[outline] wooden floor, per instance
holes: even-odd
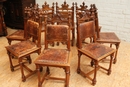
[[[68,86],[73,87],[129,87],[130,83],[130,43],[128,42],[122,41],[120,45],[120,46],[117,58],[118,57],[117,63],[112,65],[112,72],[110,76],[107,75],[103,70],[99,70],[97,76],[97,84],[94,86],[91,85],[91,81],[86,78],[82,77],[81,75],[77,74],[76,70],[77,68],[77,51],[75,46],[70,49],[72,49],[71,68],[70,85]],[[13,72],[10,71],[9,62],[9,60],[6,51],[5,46],[9,45],[8,44],[7,41],[5,37],[0,37],[0,43],[1,47],[0,52],[0,87],[37,87],[37,74],[35,74],[26,80],[26,82],[22,82],[21,79],[20,69],[18,68]],[[63,81],[45,80],[44,84],[43,82],[43,87],[64,87],[64,83]],[[88,71],[92,68],[89,63],[90,63],[90,60],[84,56],[83,55],[82,62],[82,69],[87,72]],[[51,71],[51,75],[56,76],[64,76],[64,70],[60,68],[54,69],[52,66]],[[102,65],[106,66],[108,65],[108,61],[107,59],[101,62]],[[33,54],[31,55],[32,59],[34,59],[39,55],[35,54]],[[15,31],[16,30],[8,29],[8,32],[9,34]],[[33,62],[30,66],[30,68],[35,69],[35,66]],[[42,74],[45,73],[45,68],[43,68],[43,70]],[[17,61],[13,61],[16,63],[17,63]]]

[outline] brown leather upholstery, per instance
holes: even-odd
[[[11,42],[14,40],[18,41],[22,41],[25,40],[24,35],[24,30],[19,30],[7,36],[6,37],[8,41],[9,45],[11,45]]]
[[[29,63],[31,63],[31,59],[30,54],[35,53],[36,53],[40,54],[41,50],[41,30],[39,26],[39,23],[35,22],[31,20],[28,20],[27,23],[25,36],[25,40],[23,41],[12,45],[6,46],[6,48],[9,58],[11,71],[14,71],[15,67],[19,66],[20,64],[21,73],[22,77],[22,81],[25,81],[26,79],[27,78],[32,75],[32,74],[36,72],[36,70],[34,70],[34,71],[28,68],[25,63],[27,62],[25,60],[25,62],[23,61],[26,57],[28,61],[29,59]],[[13,64],[13,59],[14,59],[17,58],[18,60],[18,64],[16,65],[17,64]],[[26,75],[25,76],[24,69],[24,68],[30,72]]]
[[[113,44],[114,46],[115,44],[116,50],[114,61],[113,63],[116,63],[117,59],[117,54],[120,42],[119,38],[117,36],[114,32],[101,32],[101,26],[99,26],[98,15],[97,9],[95,4],[91,4],[89,9],[88,7],[84,2],[81,6],[80,4],[80,9],[79,6],[78,8],[76,3],[76,16],[77,21],[81,22],[85,22],[93,20],[95,21],[95,30],[96,42],[103,43],[109,43],[111,48]],[[91,36],[90,38],[91,43],[92,41]],[[78,27],[78,22],[77,25]]]
[[[89,37],[93,38],[93,42],[97,41],[96,40],[95,31],[95,25],[94,21],[89,21],[87,22],[82,23],[78,22],[78,28],[77,32],[78,38],[78,64],[77,73],[78,73],[91,80],[93,85],[97,84],[96,83],[96,79],[97,71],[100,67],[101,68],[107,71],[108,75],[111,73],[111,69],[112,61],[114,54],[116,51],[115,49],[108,47],[99,43],[90,43],[86,44],[82,43],[84,39]],[[91,64],[92,67],[94,64],[94,69],[91,71],[86,73],[82,70],[81,69],[82,62],[81,61],[82,55],[88,56],[85,58],[89,58],[94,61]],[[99,62],[109,56],[110,56],[110,62],[109,67],[108,69],[103,67],[99,65]],[[92,77],[90,77],[90,73],[91,74],[94,73],[94,76]]]
[[[69,26],[65,25],[47,25],[47,27],[45,33],[45,48],[38,57],[35,61],[36,67],[37,67],[38,77],[38,87],[42,87],[42,84],[46,78],[49,79],[64,80],[65,82],[65,87],[69,87],[69,83],[70,71],[70,56],[71,58],[70,53],[70,30]],[[50,72],[49,67],[56,67],[63,68],[65,70],[65,74],[66,74],[65,78],[53,77],[49,76]],[[59,47],[53,48],[51,48],[47,45],[51,42],[65,42],[67,46],[68,47],[62,48],[57,48]],[[47,66],[47,69],[45,75],[42,77],[40,74],[40,70],[41,66]]]
[[[113,63],[116,63],[117,59],[117,55],[119,46],[120,44],[120,40],[117,35],[113,32],[100,32],[99,29],[99,20],[98,22],[99,18],[98,20],[98,14],[97,9],[95,4],[92,4],[91,6],[91,10],[93,10],[94,14],[95,23],[96,27],[95,25],[96,28],[95,28],[97,32],[96,37],[97,35],[97,40],[95,40],[99,43],[109,43],[111,48],[113,44],[114,46],[115,44],[116,50],[115,57]]]

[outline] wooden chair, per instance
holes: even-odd
[[[8,41],[9,45],[11,45],[11,42],[14,41],[24,41],[25,40],[24,35],[24,30],[17,30],[17,31],[7,36],[6,37]]]
[[[54,13],[54,2],[53,2],[51,7],[50,8],[49,4],[47,4],[46,0],[42,6],[42,8],[41,8],[43,12],[48,14],[49,18],[50,16],[51,18]]]
[[[46,17],[47,17],[46,20],[46,24],[51,25],[69,25],[67,26],[71,27],[71,15],[72,17],[71,12],[66,12],[66,15],[60,15],[62,14],[58,12],[53,14],[48,15],[48,13]],[[56,44],[52,42],[51,41],[50,45],[53,46]],[[60,42],[55,43],[58,45],[59,45]],[[62,42],[61,42],[61,43],[65,44]],[[55,2],[54,4],[56,4]]]
[[[43,14],[49,16],[47,18],[49,19],[53,17],[54,13],[54,4],[53,2],[51,8],[48,3],[47,5],[47,2],[45,0],[44,4],[43,4],[41,9]],[[44,22],[46,21],[41,22],[43,23],[42,32],[46,31],[45,30],[44,25],[45,27]]]
[[[77,6],[77,3],[75,3],[76,11],[76,27],[78,31],[78,27],[79,23],[81,23],[89,21],[94,20],[94,17],[90,14],[92,14],[90,10],[87,5],[85,5],[84,1],[81,6],[80,4],[80,7]],[[90,42],[92,42],[92,38],[90,36],[89,39],[90,37]],[[77,38],[78,38],[78,37],[77,36]],[[83,42],[84,42],[84,41],[83,40]]]
[[[25,33],[26,33],[25,26],[23,30],[17,30],[17,31],[7,36],[6,37],[10,46],[12,41],[24,41],[25,40]],[[23,17],[27,19],[28,18],[28,19],[31,18],[31,19],[34,19],[35,13],[34,12],[38,9],[37,5],[34,5],[34,7],[32,6],[32,4],[30,5],[30,7],[27,7],[25,8],[25,17]],[[25,25],[25,22],[24,22],[24,25]],[[33,13],[33,14],[32,13]],[[33,15],[33,16],[32,15]]]
[[[64,3],[60,6],[62,7],[58,6],[58,2],[56,2],[56,14],[58,14],[63,24],[63,21],[66,21],[69,15],[71,16],[71,27],[70,25],[72,32],[72,37],[71,35],[72,41],[71,45],[73,46],[74,45],[75,37],[75,30],[74,17],[74,3],[72,3],[72,7],[69,7],[69,6],[66,2],[65,0]]]
[[[98,69],[103,68],[101,69],[106,70],[108,75],[110,75],[111,71],[112,62],[114,54],[116,51],[115,49],[108,47],[99,43],[95,43],[96,39],[95,34],[95,25],[94,21],[90,21],[81,23],[78,21],[78,28],[77,32],[78,38],[78,64],[77,73],[78,73],[91,80],[93,85],[97,84],[96,83],[96,78]],[[94,61],[95,65],[94,63],[94,69],[91,71],[86,73],[82,70],[81,69],[82,62],[81,61],[82,55],[88,56],[85,58],[89,58]],[[103,67],[99,65],[100,61],[106,58],[107,57],[110,56],[110,62],[109,67],[108,69]],[[94,43],[91,43],[85,44],[81,42],[86,38],[89,38],[89,37],[93,38]],[[92,74],[94,73],[94,76],[92,77],[89,76]]]
[[[12,45],[6,46],[7,53],[9,57],[9,59],[11,71],[14,71],[14,68],[18,67],[20,64],[20,68],[22,77],[22,81],[26,81],[26,77],[27,78],[36,72],[36,70],[32,71],[34,70],[29,69],[25,63],[27,62],[23,60],[26,58],[30,61],[28,62],[31,63],[31,59],[30,55],[33,53],[37,53],[40,54],[41,50],[41,33],[40,24],[38,23],[41,23],[41,22],[37,23],[39,22],[37,22],[31,20],[27,20],[26,29],[25,37],[25,41],[22,41],[18,43]],[[17,59],[16,58],[18,59],[18,63],[17,65],[13,64],[13,59]],[[28,72],[25,76],[24,69],[26,69],[29,73]]]
[[[78,7],[77,3],[75,3],[76,13],[77,14],[78,14],[80,18],[83,16],[83,12],[84,12],[88,11],[89,13],[89,9],[87,5],[86,6],[84,1],[81,6],[80,4],[80,7]]]
[[[98,14],[97,9],[95,4],[92,4],[90,9],[91,11],[92,13],[93,11],[93,15],[95,18],[95,24],[96,26],[95,27],[96,31],[97,35],[96,33],[97,39],[96,41],[99,43],[106,43],[110,44],[110,47],[112,47],[112,45],[115,45],[116,49],[115,57],[113,63],[116,63],[117,59],[117,55],[119,46],[120,44],[120,40],[117,35],[113,32],[100,32],[98,29],[99,25],[98,18]]]
[[[84,11],[80,11],[80,8],[76,7],[77,11],[76,10],[76,14],[80,19],[80,21],[85,22],[85,21],[89,21],[94,19],[95,21],[95,34],[97,39],[96,40],[97,42],[102,43],[109,43],[111,48],[113,44],[116,46],[116,50],[115,57],[113,63],[116,63],[117,59],[117,54],[120,43],[120,41],[116,34],[113,32],[101,32],[101,26],[99,26],[98,20],[98,16],[97,9],[95,5],[96,4],[91,4],[90,7],[90,9],[84,8],[86,7],[88,7],[84,5],[86,4],[84,4],[80,6],[83,10]],[[91,41],[92,43],[92,40]]]
[[[94,12],[98,9],[93,8],[93,5],[90,5],[90,9],[86,4],[85,6],[85,2],[83,2],[82,5],[81,4],[79,8],[77,5],[77,3],[75,3],[76,12],[76,16],[77,14],[80,18],[80,21],[82,18],[82,21],[90,21],[94,16],[95,18]],[[101,29],[101,26],[98,26],[98,30],[100,33]]]
[[[36,64],[38,76],[38,87],[42,87],[42,83],[43,83],[45,79],[52,79],[61,80],[65,81],[65,87],[69,87],[69,83],[70,71],[70,56],[71,58],[70,53],[70,30],[69,26],[65,25],[47,25],[46,29],[45,30],[45,48],[38,57],[35,61],[34,63]],[[53,77],[49,76],[50,72],[49,67],[56,67],[63,68],[65,70],[65,74],[66,74],[65,78],[55,77]],[[59,47],[51,48],[47,45],[51,42],[56,42],[54,41],[59,42],[65,42],[66,44],[65,43],[65,48],[63,48],[64,46],[61,48]],[[40,75],[40,67],[42,66],[47,66],[46,72],[42,78],[42,75]],[[66,46],[67,44],[67,48]]]
[[[81,21],[84,22],[91,21],[93,18],[91,14],[92,14],[91,10],[89,9],[87,5],[86,6],[84,1],[80,6],[79,8],[77,5],[77,3],[75,3],[76,12],[76,16],[77,16],[78,16],[78,18],[80,19],[80,23]],[[79,28],[77,27],[78,25],[78,21],[77,17],[76,18],[76,28]],[[90,36],[90,41],[92,41],[91,37]]]

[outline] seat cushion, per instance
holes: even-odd
[[[63,64],[68,64],[69,60],[69,51],[68,51],[64,49],[47,49],[43,51],[40,55],[35,61],[36,64],[49,65],[63,65],[61,64],[65,65]]]
[[[8,39],[17,39],[15,40],[19,39],[17,40],[23,40],[24,38],[24,30],[19,30],[11,34],[6,37]]]
[[[12,45],[6,46],[6,49],[10,52],[17,57],[21,57],[29,53],[34,52],[34,51],[40,49],[35,45],[36,44],[32,42],[28,40],[29,41],[23,41]]]
[[[89,43],[91,44],[87,44],[82,47],[82,49],[78,49],[78,50],[91,58],[96,60],[100,60],[108,56],[116,51],[115,49],[111,48],[101,44],[97,43]]]
[[[108,43],[120,43],[120,40],[114,32],[100,32],[100,38],[96,40],[97,42]]]

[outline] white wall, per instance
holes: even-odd
[[[83,1],[89,6],[91,4],[96,4],[96,5],[98,9],[99,19],[99,23],[102,27],[101,31],[105,31],[109,32],[110,31],[115,32],[120,39],[123,40],[130,42],[130,7],[129,3],[130,5],[130,0],[66,0],[66,1],[71,7],[72,3],[73,2],[77,2],[79,6]],[[58,2],[59,5],[63,3],[64,1],[65,0],[36,0],[36,4],[37,2],[40,6],[46,1],[47,1],[48,4],[52,5],[52,2]]]

